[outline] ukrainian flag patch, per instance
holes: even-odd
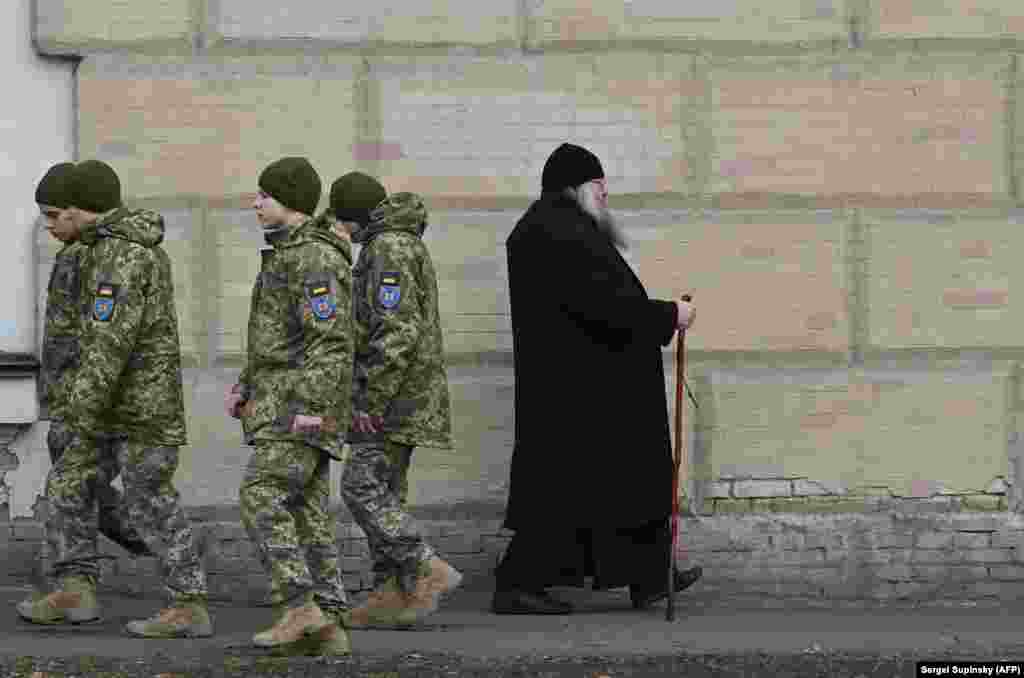
[[[315,317],[319,320],[327,320],[336,317],[337,304],[336,300],[331,291],[330,285],[322,281],[311,284],[307,288],[311,310]]]
[[[96,321],[107,322],[112,318],[116,306],[117,286],[111,283],[100,282],[98,286],[94,297],[93,316]]]

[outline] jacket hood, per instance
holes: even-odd
[[[359,242],[365,242],[381,233],[391,231],[406,232],[421,238],[428,224],[428,215],[422,197],[414,193],[402,192],[393,194],[380,203],[370,214],[370,222],[361,231],[358,235]]]
[[[276,249],[284,249],[319,241],[327,244],[341,252],[348,262],[352,262],[351,246],[348,239],[339,235],[336,229],[340,228],[327,212],[314,218],[310,218],[295,227],[285,227],[266,234],[265,241]]]
[[[114,237],[129,241],[150,248],[161,244],[164,239],[165,229],[163,216],[155,212],[143,209],[134,210],[119,208],[83,228],[79,239],[85,244],[91,244],[104,237]]]

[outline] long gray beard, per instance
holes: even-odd
[[[620,250],[627,250],[629,246],[628,241],[622,228],[617,219],[608,208],[603,208],[593,204],[581,194],[577,199],[580,208],[594,219],[599,230]]]

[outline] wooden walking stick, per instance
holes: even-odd
[[[666,611],[666,620],[672,622],[675,618],[675,565],[674,561],[678,531],[680,468],[685,468],[684,460],[686,448],[683,443],[683,419],[685,372],[685,329],[679,329],[677,336],[676,369],[675,426],[675,449],[673,457],[672,507],[671,524],[671,544],[668,562],[668,601]],[[688,302],[692,300],[691,295],[682,295],[682,300]]]

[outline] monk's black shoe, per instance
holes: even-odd
[[[528,614],[532,615],[549,614],[555,615],[572,613],[573,607],[568,603],[556,600],[542,591],[506,590],[496,590],[492,600],[491,611],[497,614]]]
[[[641,589],[631,585],[630,590],[630,597],[634,609],[641,609],[668,597],[668,592],[664,586],[654,590],[648,589]],[[674,570],[674,592],[678,593],[688,588],[702,577],[702,568],[698,566],[682,571]]]

